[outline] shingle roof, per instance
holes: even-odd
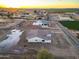
[[[36,21],[37,23],[48,24],[48,21],[46,20],[38,20]]]
[[[38,29],[34,30],[29,30],[27,33],[27,37],[28,39],[32,38],[37,37],[47,40],[51,40],[51,35],[52,35],[51,31],[47,30],[43,30]],[[48,36],[48,34],[49,34],[49,35]]]

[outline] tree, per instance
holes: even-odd
[[[49,50],[43,49],[39,51],[37,55],[37,59],[54,59],[53,55],[52,54],[47,51]]]

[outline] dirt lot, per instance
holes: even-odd
[[[60,28],[58,29],[58,27],[57,27],[57,30],[53,29],[56,28],[56,26],[55,27],[53,26],[53,27],[47,29],[45,29],[38,26],[33,26],[31,25],[32,24],[32,21],[30,22],[29,20],[28,22],[24,22],[23,25],[21,26],[21,28],[25,32],[22,34],[21,38],[18,44],[16,45],[16,47],[14,47],[14,49],[18,49],[20,46],[21,48],[28,50],[28,52],[30,52],[31,54],[32,52],[31,53],[29,49],[33,49],[39,51],[40,49],[43,49],[43,48],[48,49],[49,52],[51,52],[54,55],[56,56],[56,59],[57,59],[58,56],[58,59],[60,58],[60,59],[76,59],[76,54],[74,49],[68,43],[65,39],[64,35],[63,35],[63,32],[60,30]],[[32,29],[34,30],[34,29],[39,29],[40,30],[41,29],[41,30],[50,30],[53,35],[52,35],[52,39],[51,40],[52,42],[50,44],[47,44],[47,43],[29,43],[27,42],[26,37],[27,37],[27,33],[29,30],[32,30]],[[13,55],[13,58],[17,59],[16,58],[20,58],[23,59],[23,58],[27,58],[26,56],[23,55],[23,56],[19,56],[17,55],[15,56],[15,55]],[[28,56],[28,59],[30,59],[30,57],[29,56],[33,56],[34,54],[32,54],[30,55],[28,54],[29,56]],[[51,28],[53,28],[52,30]],[[58,33],[57,31],[59,31]],[[30,23],[31,23],[31,24]],[[27,53],[27,52],[26,53]],[[24,56],[24,57],[23,56]],[[32,58],[31,58],[32,59]]]
[[[58,26],[57,29],[57,30],[53,29],[48,28],[50,29],[46,29],[49,30],[53,33],[52,38],[52,43],[51,44],[39,43],[28,43],[26,39],[27,35],[27,33],[30,29],[34,29],[32,30],[36,29],[47,30],[40,27],[32,26],[32,24],[31,26],[32,22],[27,22],[23,24],[23,30],[25,31],[21,37],[21,40],[18,45],[23,47],[27,49],[28,48],[32,49],[39,50],[44,48],[50,50],[48,51],[52,53],[56,56],[65,57],[66,55],[67,59],[70,58],[71,58],[74,59],[76,55],[76,53],[74,53],[74,49],[72,49],[72,48],[67,41],[66,41],[62,31],[60,29],[59,27],[59,30],[58,30]],[[56,28],[57,27],[52,27],[52,28]],[[58,31],[59,31],[61,32],[57,32]],[[30,25],[30,23],[31,23],[31,24]],[[71,56],[72,57],[70,57],[70,56]],[[64,59],[64,58],[63,57],[63,59]]]
[[[0,32],[0,39],[4,34],[4,33],[1,29]]]

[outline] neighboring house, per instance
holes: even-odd
[[[21,17],[27,17],[31,15],[28,13],[23,13],[22,12]]]
[[[79,14],[75,14],[71,17],[74,19],[79,21]]]
[[[60,15],[59,14],[59,19],[62,21],[73,21],[75,19],[73,19],[68,16],[62,15],[64,16]]]
[[[0,11],[0,15],[7,15],[9,13],[6,11]]]
[[[19,14],[15,14],[15,13],[10,17],[15,18],[21,18],[21,15]]]
[[[52,33],[48,30],[42,30],[36,29],[38,30],[29,30],[27,33],[27,37],[26,38],[29,43],[39,43],[37,42],[42,43],[51,43],[51,38],[52,40],[51,36],[52,38]]]
[[[41,26],[45,26],[48,27],[49,23],[47,20],[35,20],[37,21],[33,22],[33,25]]]
[[[14,22],[14,20],[8,19],[0,19],[0,27],[2,25],[6,25],[7,23],[7,26],[9,22],[10,23]]]

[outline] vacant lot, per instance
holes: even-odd
[[[60,21],[61,24],[66,27],[73,30],[79,30],[79,21]]]
[[[1,29],[0,32],[0,39],[4,34],[4,33]]]

